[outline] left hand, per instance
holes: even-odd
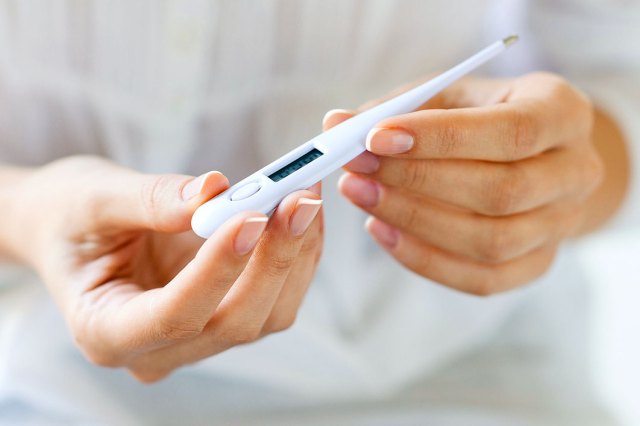
[[[242,212],[227,221],[205,242],[190,231],[190,221],[195,209],[229,187],[228,181],[220,172],[210,172],[198,177],[171,174],[149,175],[125,168],[101,158],[75,155],[32,169],[21,169],[9,192],[14,201],[3,222],[9,229],[10,252],[37,271],[60,308],[77,345],[90,361],[98,365],[125,368],[140,381],[151,382],[162,379],[178,368],[285,329],[292,325],[315,272],[322,249],[323,227],[320,194],[321,184],[288,195],[279,205],[267,223],[267,217],[259,212]]]
[[[465,78],[439,94],[415,112],[390,118],[379,123],[367,136],[367,151],[348,164],[339,185],[342,194],[371,215],[366,226],[376,241],[405,266],[423,276],[468,293],[485,295],[510,289],[535,279],[547,270],[561,241],[580,232],[586,209],[586,200],[603,179],[603,164],[591,141],[594,108],[585,96],[560,77],[545,73],[535,73],[511,80],[492,80]],[[329,128],[350,117],[348,112],[337,110],[325,116],[325,128]]]

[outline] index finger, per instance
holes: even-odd
[[[383,121],[368,133],[366,144],[367,148],[373,154],[415,159],[468,159],[494,161],[513,161],[542,152],[551,147],[551,138],[539,136],[540,127],[534,121],[534,115],[526,110],[512,106],[497,105],[492,107],[465,108],[449,110],[424,110],[394,117]]]
[[[577,136],[586,136],[590,128],[587,124],[583,130],[566,106],[559,106],[540,99],[522,99],[489,106],[441,110],[424,110],[394,117],[384,120],[371,131],[367,138],[367,149],[375,154],[417,159],[468,159],[504,162],[515,161],[534,156],[550,149],[573,142]]]
[[[222,226],[216,233],[205,242],[191,262],[183,269],[164,287],[147,291],[136,296],[119,309],[107,326],[111,331],[108,336],[112,346],[124,350],[146,350],[161,347],[173,342],[194,337],[200,333],[212,316],[216,308],[245,268],[250,259],[254,248],[267,224],[267,217],[257,213],[242,213]]]

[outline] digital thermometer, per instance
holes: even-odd
[[[204,238],[211,236],[219,226],[236,214],[243,211],[257,211],[268,214],[290,193],[310,187],[347,163],[365,151],[365,142],[367,134],[378,122],[389,117],[414,111],[439,92],[460,78],[496,56],[517,40],[517,36],[511,36],[492,44],[456,66],[423,84],[347,120],[294,149],[265,167],[242,180],[198,208],[192,218],[192,227],[195,233]]]

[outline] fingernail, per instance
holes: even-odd
[[[370,152],[366,151],[345,165],[345,169],[352,172],[367,174],[373,173],[378,170],[380,162],[378,157]]]
[[[362,178],[351,174],[346,174],[340,179],[339,186],[344,195],[357,205],[366,208],[371,208],[377,206],[379,199],[380,188],[377,183],[371,180]]]
[[[325,114],[322,121],[322,126],[324,130],[331,125],[335,125],[332,120],[335,115],[345,115],[350,117],[356,114],[357,112],[344,109],[332,109]],[[340,122],[345,120],[343,118]]]
[[[201,175],[188,183],[183,187],[182,194],[182,198],[186,201],[190,200],[196,197],[201,192],[204,185],[208,177],[212,175],[217,174],[221,175],[221,173],[216,171],[212,171]]]
[[[379,220],[377,220],[373,217],[369,217],[365,224],[366,228],[379,243],[388,249],[392,249],[396,247],[398,243],[400,234],[399,230]]]
[[[290,220],[290,228],[292,236],[300,236],[304,234],[316,216],[322,204],[322,200],[304,198],[300,198],[297,202],[294,212]]]
[[[268,218],[266,217],[250,217],[245,220],[237,234],[235,239],[234,248],[237,254],[244,255],[254,249],[267,224]]]
[[[317,195],[320,196],[322,195],[322,183],[323,182],[319,181],[307,189]]]
[[[374,128],[367,134],[366,145],[367,150],[377,154],[386,155],[400,154],[408,151],[414,146],[414,140],[413,136],[404,130],[394,129]]]

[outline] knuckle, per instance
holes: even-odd
[[[497,223],[491,226],[490,225],[488,231],[481,240],[479,244],[478,252],[482,261],[493,264],[503,262],[509,259],[512,255],[516,246],[516,239],[513,232],[510,231],[509,227],[501,223]]]
[[[488,268],[476,276],[468,288],[467,292],[478,297],[487,297],[495,294],[499,292],[503,285],[502,279],[496,268]]]
[[[578,93],[566,79],[556,74],[550,73],[544,73],[540,76],[543,78],[552,98],[559,101],[566,100],[577,100],[580,98]]]
[[[539,87],[545,87],[553,93],[557,91],[561,91],[571,87],[567,80],[561,76],[555,73],[546,71],[537,71],[527,74],[525,77],[526,80],[532,83],[539,85]]]
[[[201,333],[203,329],[202,325],[199,324],[194,321],[184,320],[180,320],[160,318],[157,322],[157,331],[162,340],[186,340],[195,337]]]
[[[163,371],[152,369],[154,370],[148,369],[140,370],[133,368],[129,368],[128,370],[131,375],[137,380],[141,383],[146,384],[151,384],[156,383],[169,376],[170,371]]]
[[[461,136],[459,132],[459,124],[448,118],[443,118],[437,127],[438,131],[437,136],[438,143],[436,147],[436,151],[439,157],[445,158],[450,156],[461,144]]]
[[[398,260],[415,273],[422,276],[433,280],[445,285],[453,285],[453,282],[448,279],[451,277],[445,276],[438,276],[434,272],[437,267],[438,261],[432,251],[425,250],[421,250],[420,255],[415,257],[403,258],[398,258]]]
[[[288,273],[291,269],[295,261],[296,257],[292,255],[281,255],[279,256],[273,256],[269,261],[266,271],[267,275],[272,278],[276,277],[280,277]]]
[[[538,134],[539,133],[535,117],[531,112],[518,108],[512,109],[508,118],[511,124],[510,128],[511,132],[511,144],[508,144],[511,148],[507,155],[509,160],[517,160],[531,156],[536,153]]]
[[[530,190],[531,186],[525,173],[516,162],[511,164],[501,165],[494,177],[487,183],[486,210],[489,215],[504,216],[515,213],[522,205],[523,200]]]
[[[589,97],[562,77],[554,74],[547,74],[547,82],[550,92],[550,97],[555,100],[559,104],[567,105],[566,111],[570,112],[573,123],[581,124],[580,128],[590,131],[594,118],[594,107],[592,102]]]
[[[194,316],[190,316],[188,311],[185,313],[182,308],[175,304],[173,298],[169,297],[166,293],[157,294],[151,303],[150,310],[153,320],[154,333],[162,340],[169,341],[180,340],[184,340],[195,337],[204,331],[205,324]]]
[[[570,87],[569,83],[561,76],[557,74],[550,72],[540,71],[542,72],[537,72],[532,75],[543,81],[546,85],[554,90],[565,90],[565,88]]]
[[[305,256],[315,256],[318,251],[322,251],[323,241],[320,234],[319,230],[315,232],[308,234],[305,238],[301,247],[300,251],[300,255]]]
[[[232,346],[241,345],[250,343],[254,342],[259,339],[261,333],[261,329],[257,327],[251,326],[246,326],[235,328],[225,333],[225,340]]]
[[[158,205],[161,189],[162,191],[164,176],[154,176],[153,178],[143,184],[140,189],[141,193],[140,196],[146,215],[151,219],[155,218],[158,209]]]
[[[295,322],[297,317],[297,311],[293,311],[282,314],[279,314],[266,325],[264,329],[264,333],[275,333],[284,331],[292,327]]]
[[[239,310],[229,310],[229,311],[218,313],[216,315],[208,328],[207,335],[215,345],[225,349],[244,344],[252,343],[261,337],[262,329],[264,325],[264,321],[256,318],[250,317],[248,313],[237,311]]]
[[[109,352],[103,351],[90,351],[84,350],[83,352],[88,360],[95,365],[102,367],[112,368],[116,368],[122,366],[120,358],[114,354]]]
[[[583,92],[560,75],[548,72],[537,72],[530,74],[529,78],[537,83],[541,83],[541,87],[546,87],[546,96],[556,104],[561,105],[565,105],[564,111],[569,113],[569,119],[577,125],[576,130],[581,129],[587,133],[590,132],[594,119],[594,106],[592,100]]]
[[[163,200],[168,199],[166,192],[174,188],[173,181],[173,176],[169,175],[154,175],[145,180],[140,189],[140,199],[142,204],[143,214],[149,224],[154,227],[159,228],[176,226],[171,219],[168,224],[162,221],[166,215],[161,214],[164,204]]]
[[[72,336],[76,345],[82,352],[86,358],[88,360],[95,365],[102,367],[114,368],[122,366],[122,356],[118,355],[117,351],[108,349],[105,347],[101,348],[97,348],[90,344],[86,338],[84,330],[72,328]]]
[[[417,189],[421,188],[425,185],[426,175],[429,168],[425,165],[426,161],[417,160],[413,161],[409,161],[403,169],[402,175],[404,182],[404,186],[408,188]]]
[[[403,208],[398,209],[398,220],[400,227],[406,229],[410,229],[418,226],[420,219],[419,220],[420,215],[419,208],[411,203],[409,203]]]

